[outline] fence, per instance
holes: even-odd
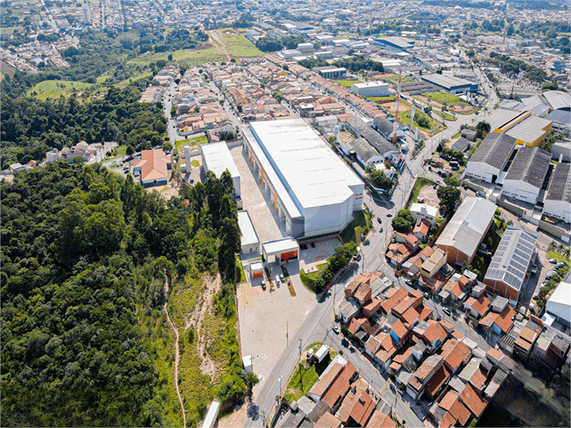
[[[570,232],[558,226],[549,223],[544,221],[545,220],[540,220],[538,225],[539,229],[543,230],[549,234],[558,238],[565,242],[570,243],[570,236],[571,236]]]
[[[496,201],[496,204],[499,205],[504,208],[511,212],[520,217],[523,217],[525,213],[524,209],[516,205],[509,202],[502,198],[498,198]]]

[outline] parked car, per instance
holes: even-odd
[[[380,227],[379,230],[380,233],[384,232],[383,231],[383,227]]]
[[[276,275],[275,278],[276,285],[279,285],[280,283],[280,279],[279,275]]]
[[[557,270],[565,266],[566,264],[564,262],[560,262],[558,263],[554,266],[554,270]]]
[[[442,309],[444,313],[450,316],[452,315],[452,313],[450,309],[446,307],[442,307],[444,308]]]
[[[556,264],[557,262],[557,260],[553,258],[550,258],[548,261],[553,264]]]
[[[315,243],[312,242],[311,245],[312,248],[315,248],[315,246],[316,248]]]
[[[262,290],[266,290],[266,286],[265,281],[262,281],[261,284]]]
[[[393,215],[390,211],[388,214],[387,212],[387,217],[389,217],[389,218],[393,216]]]
[[[408,279],[406,279],[405,282],[407,285],[412,287],[412,281]]]
[[[337,334],[339,334],[340,330],[338,326],[337,325],[333,325],[332,328],[333,331]]]
[[[280,280],[284,283],[286,282],[285,277],[282,273],[280,276]]]
[[[382,223],[382,218],[381,217],[377,217],[377,221],[380,223]]]

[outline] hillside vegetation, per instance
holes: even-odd
[[[239,248],[236,206],[227,195],[233,193],[231,177],[226,173],[219,180],[210,174],[204,184],[183,187],[181,196],[165,201],[156,192],[148,193],[130,177],[124,179],[106,170],[61,161],[14,177],[13,183],[2,182],[0,186],[1,206],[2,361],[1,390],[2,424],[8,426],[182,426],[181,410],[173,389],[173,340],[163,308],[165,301],[181,335],[181,384],[188,425],[195,425],[203,416],[209,402],[214,397],[230,405],[241,397],[246,388],[235,331],[236,315],[232,282],[235,268],[234,254]],[[208,313],[197,311],[203,300]]]

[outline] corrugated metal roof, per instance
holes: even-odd
[[[353,149],[362,160],[366,163],[372,158],[381,156],[376,149],[372,146],[363,138],[357,138],[347,143],[348,146]]]
[[[555,110],[567,110],[571,109],[571,95],[567,93],[560,91],[547,91],[542,94],[552,107]]]
[[[571,164],[567,163],[560,163],[556,165],[551,178],[551,183],[550,183],[546,200],[554,200],[565,201],[571,203]]]
[[[505,163],[508,159],[516,142],[515,138],[509,136],[503,133],[492,133],[487,135],[478,148],[471,157],[470,162],[483,162],[501,170]]]
[[[547,172],[551,158],[551,154],[548,152],[537,147],[530,147],[524,146],[519,149],[512,164],[509,169],[505,180],[521,180],[536,187],[540,188]]]

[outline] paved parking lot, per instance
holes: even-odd
[[[333,238],[328,240],[314,243],[315,248],[310,244],[305,244],[308,248],[304,250],[300,249],[300,269],[303,269],[307,273],[317,270],[317,265],[319,265],[326,262],[327,258],[334,254],[335,247],[342,245],[341,241],[337,238]]]
[[[289,340],[294,337],[298,329],[316,304],[316,295],[311,292],[304,286],[299,277],[299,265],[298,261],[291,261],[287,267],[296,295],[292,297],[286,284],[282,283],[271,291],[269,284],[264,291],[261,286],[261,279],[256,279],[239,285],[237,290],[241,347],[243,356],[252,355],[254,371],[261,381],[254,390],[255,394],[259,391],[287,345]],[[270,265],[273,277],[278,273],[282,273],[278,263]]]
[[[270,209],[273,205],[269,193],[264,192],[261,183],[255,179],[252,171],[242,151],[242,146],[231,148],[230,151],[235,162],[241,177],[241,194],[243,202],[243,209],[248,211],[260,242],[264,242],[282,238],[288,235],[285,229],[285,221],[280,221],[275,210]]]

